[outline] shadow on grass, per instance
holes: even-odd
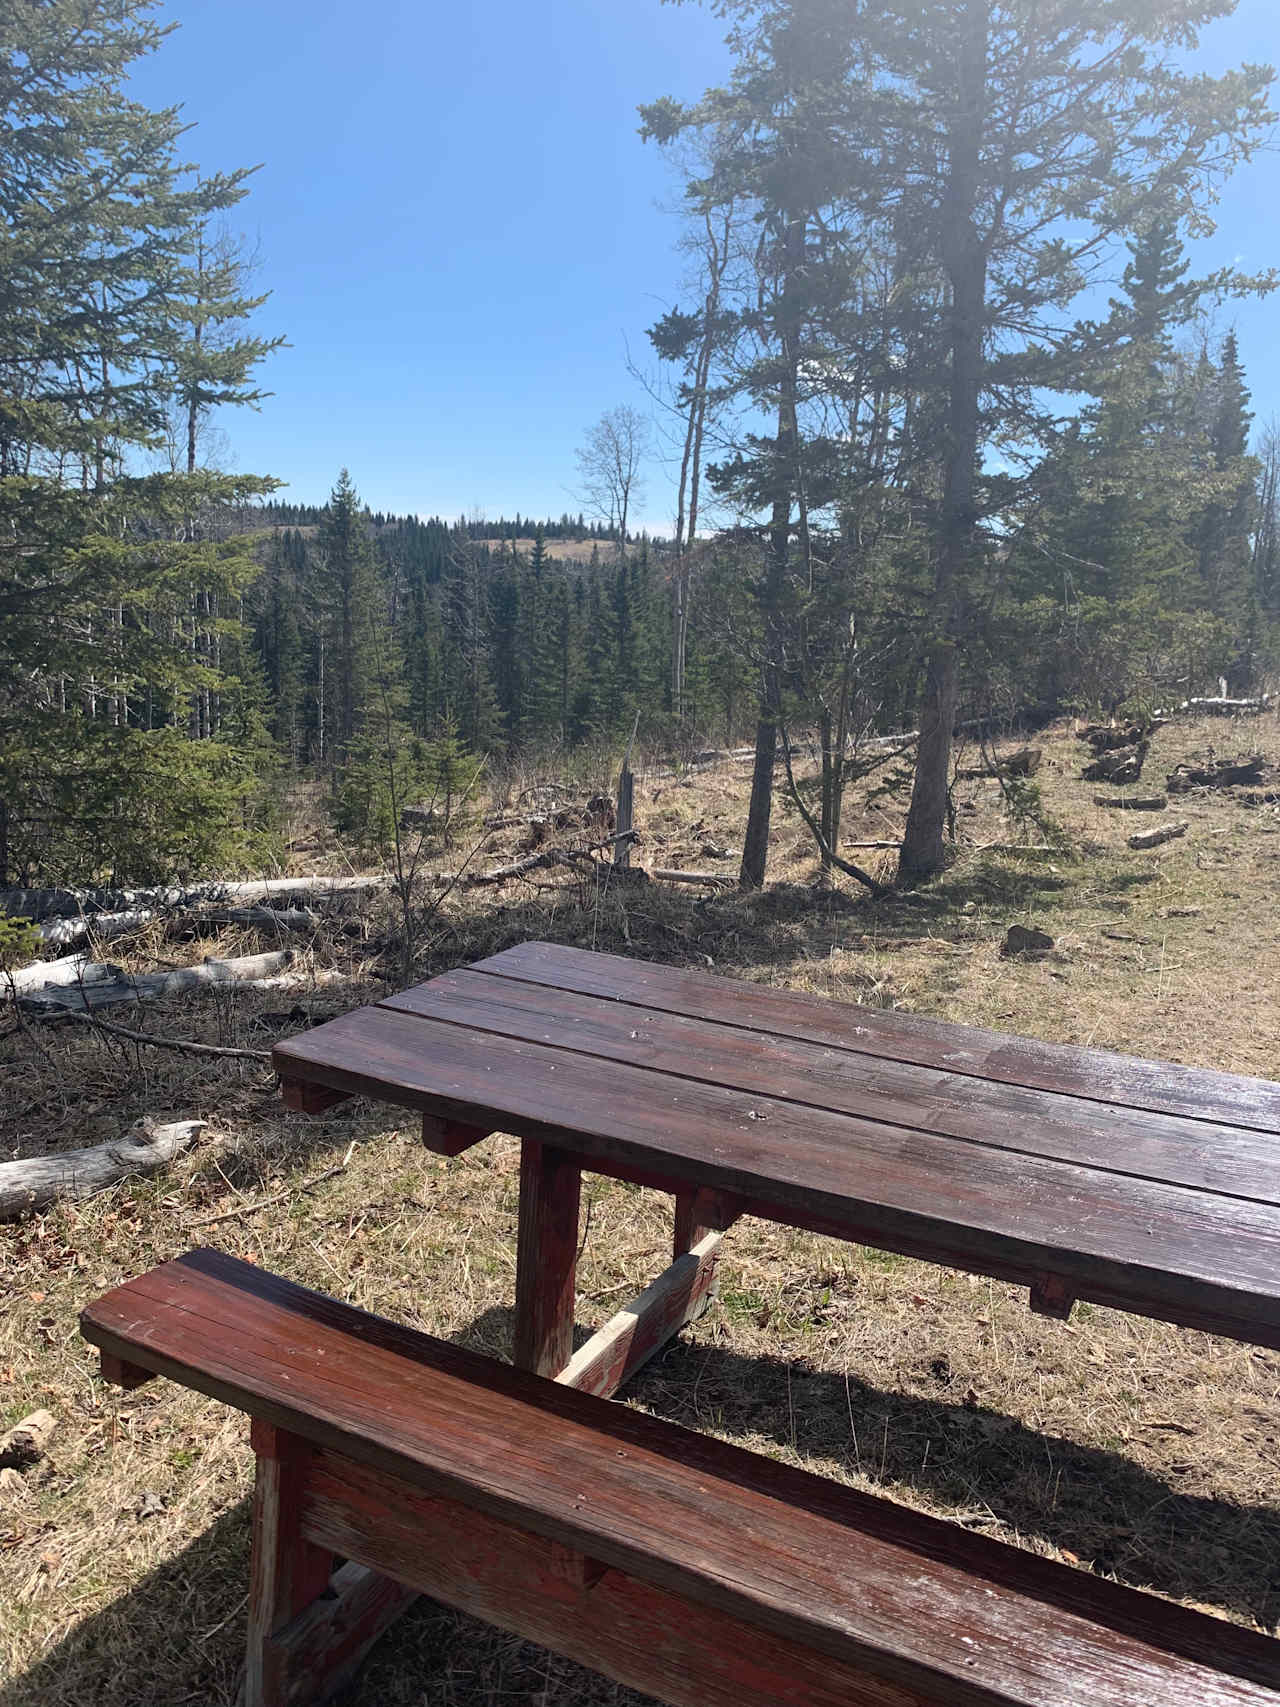
[[[1004,1414],[976,1405],[886,1391],[865,1381],[766,1356],[750,1357],[713,1345],[678,1340],[631,1383],[627,1395],[669,1420],[700,1430],[712,1426],[731,1437],[769,1437],[815,1463],[825,1459],[862,1472],[892,1495],[909,1498],[912,1490],[971,1528],[988,1534],[1003,1529],[1048,1543],[1121,1582],[1223,1610],[1272,1631],[1280,1620],[1280,1509],[1185,1494],[1122,1454],[1032,1430]]]
[[[151,1571],[129,1592],[77,1624],[26,1673],[0,1688],[0,1707],[172,1707],[188,1702],[204,1707],[232,1707],[243,1653],[245,1600],[248,1580],[249,1500],[242,1500],[171,1558]]]

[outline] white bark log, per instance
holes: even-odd
[[[41,1409],[30,1414],[0,1436],[0,1468],[15,1470],[24,1469],[38,1461],[45,1453],[57,1427],[57,1419],[49,1410]]]
[[[197,1119],[162,1125],[149,1125],[130,1132],[117,1140],[89,1148],[38,1158],[0,1163],[0,1221],[43,1210],[59,1198],[81,1199],[96,1194],[130,1175],[151,1173],[162,1168],[187,1149],[206,1123]]]
[[[209,987],[246,983],[264,984],[294,962],[294,951],[282,950],[225,960],[210,959],[198,965],[164,972],[132,975],[113,967],[114,976],[64,984],[45,984],[21,994],[22,1006],[42,1017],[68,1011],[82,1011],[158,998]]]
[[[52,919],[37,926],[38,933],[45,943],[54,947],[67,947],[80,943],[91,936],[99,940],[106,940],[123,935],[146,924],[156,917],[155,909],[133,909],[112,913],[87,914],[81,917]]]
[[[210,883],[187,887],[170,887],[121,891],[52,889],[33,890],[15,889],[0,890],[0,914],[38,921],[55,918],[79,918],[81,914],[116,913],[142,907],[157,910],[189,908],[201,903],[227,901],[258,901],[281,895],[308,896],[318,901],[370,892],[385,886],[390,880],[384,876],[315,876],[260,880]]]
[[[35,962],[0,976],[0,994],[15,993],[21,996],[47,988],[58,988],[79,984],[114,980],[122,975],[121,968],[111,964],[92,962],[84,952],[53,960]]]

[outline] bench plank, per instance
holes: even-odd
[[[82,1317],[85,1337],[113,1356],[174,1378],[313,1442],[325,1464],[331,1454],[596,1561],[609,1569],[586,1597],[606,1593],[615,1572],[907,1691],[949,1707],[1152,1707],[1278,1707],[1280,1645],[1263,1637],[1061,1566],[671,1425],[505,1367],[355,1310],[218,1253],[202,1251],[164,1266],[96,1300]],[[319,1547],[336,1542],[304,1493],[304,1526]]]
[[[854,1115],[874,1114],[881,1121],[1003,1149],[1280,1205],[1280,1137],[992,1081],[727,1025],[715,1013],[696,1019],[650,1007],[558,990],[552,1002],[543,986],[462,968],[382,1001],[383,1007],[772,1097]]]
[[[1071,1045],[1053,1044],[904,1013],[840,1003],[810,993],[778,989],[695,970],[682,969],[534,941],[514,947],[475,964],[503,976],[696,1017],[714,1016],[723,1023],[1017,1085],[1275,1133],[1280,1132],[1280,1083]]]
[[[305,1061],[319,1079],[579,1151],[585,1167],[608,1173],[611,1161],[738,1195],[754,1214],[1025,1283],[1054,1274],[1082,1298],[1280,1348],[1280,1208],[967,1142],[558,1049],[378,1007],[359,1010],[276,1047],[300,1073]]]

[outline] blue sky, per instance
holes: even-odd
[[[291,340],[262,370],[273,395],[259,410],[223,413],[235,466],[285,479],[287,499],[322,502],[344,463],[371,508],[424,514],[553,514],[576,508],[574,450],[600,412],[622,401],[648,407],[626,370],[626,349],[643,358],[645,329],[680,293],[675,186],[658,151],[637,138],[636,105],[661,93],[694,96],[726,71],[721,25],[698,6],[660,6],[657,0],[496,0],[477,6],[401,0],[173,0],[163,14],[182,26],[134,76],[134,94],[154,105],[180,103],[192,123],[188,156],[206,169],[264,163],[234,223],[261,246],[260,288],[273,291],[260,325]],[[1198,265],[1280,266],[1280,157],[1264,154],[1233,178],[1218,210],[1219,234],[1194,248]],[[1260,418],[1280,413],[1280,294],[1231,308]],[[1207,31],[1198,61],[1213,71],[1244,59],[1280,61],[1280,16],[1271,0],[1242,0],[1235,15]],[[670,526],[670,483],[658,464],[651,465],[643,517],[659,532]]]

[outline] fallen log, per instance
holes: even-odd
[[[1162,794],[1155,796],[1124,796],[1093,795],[1093,805],[1109,809],[1141,811],[1157,811],[1166,809],[1168,805],[1167,795]]]
[[[156,1172],[184,1152],[207,1123],[198,1119],[159,1125],[147,1123],[116,1140],[88,1148],[37,1158],[0,1163],[0,1220],[11,1220],[26,1214],[40,1212],[60,1198],[85,1199],[130,1176]]]
[[[151,922],[157,916],[156,909],[140,908],[111,913],[97,913],[67,918],[55,918],[35,926],[41,938],[48,945],[54,947],[72,947],[92,937],[98,940],[108,940],[122,936]]]
[[[665,868],[653,868],[648,871],[648,876],[653,880],[699,884],[720,888],[734,887],[735,880],[722,873],[708,873]]]
[[[118,968],[111,968],[112,976],[66,984],[46,984],[26,991],[17,998],[23,1010],[37,1017],[56,1017],[59,1013],[91,1011],[106,1006],[150,1000],[208,987],[253,983],[267,988],[275,983],[274,975],[282,972],[296,959],[293,950],[281,950],[227,960],[209,959],[196,966],[155,973],[132,975]]]
[[[547,869],[557,865],[566,865],[580,868],[584,861],[590,862],[592,854],[608,847],[638,839],[638,833],[633,830],[626,830],[580,848],[547,848],[506,865],[477,873],[464,873],[459,879],[436,877],[436,884],[452,886],[457,883],[464,887],[480,887],[500,884],[541,869]]]
[[[1195,712],[1221,716],[1258,714],[1269,708],[1273,697],[1267,693],[1257,697],[1243,698],[1234,698],[1223,695],[1190,698],[1181,702],[1175,709],[1184,713]]]
[[[1149,849],[1185,835],[1189,827],[1186,820],[1151,830],[1130,835],[1127,839],[1129,847],[1135,849]]]
[[[157,910],[190,908],[199,904],[233,901],[251,902],[286,895],[306,896],[318,901],[349,897],[385,887],[391,879],[381,876],[314,876],[208,883],[185,887],[176,886],[130,890],[0,889],[0,914],[39,921],[148,908]]]
[[[299,908],[248,907],[206,909],[191,915],[191,925],[238,926],[270,928],[293,932],[311,932],[321,924],[321,915],[311,909]]]
[[[86,953],[81,952],[50,961],[37,961],[3,974],[0,978],[0,990],[20,995],[43,988],[64,987],[84,982],[109,981],[122,975],[122,969],[114,964],[92,962]]]

